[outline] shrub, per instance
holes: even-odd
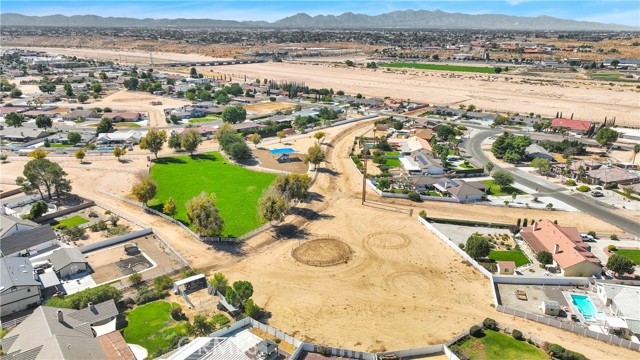
[[[426,220],[427,218],[427,214],[425,210],[421,210],[419,213],[419,216],[424,219]]]
[[[566,180],[565,183],[566,186],[576,186],[576,181],[572,179],[568,179],[570,180]]]
[[[146,287],[141,287],[138,292],[138,294],[135,299],[135,303],[138,305],[146,304],[146,303],[158,300],[163,298],[166,296],[166,292],[162,291],[158,291],[154,289]]]
[[[408,199],[415,202],[420,202],[421,200],[420,195],[416,192],[410,192],[408,195]]]
[[[84,237],[85,235],[85,229],[77,226],[73,226],[75,227],[67,228],[65,227],[62,231],[63,234],[68,237],[72,240],[78,240]],[[62,226],[59,226],[58,229],[62,229]]]
[[[183,311],[181,306],[179,304],[173,303],[169,311],[172,318],[177,321],[181,320],[185,318],[185,315]]]
[[[618,187],[618,184],[614,182],[612,183],[608,183],[604,185],[604,189],[610,190],[615,189],[619,188]]]
[[[130,297],[127,297],[121,300],[121,302],[122,306],[128,308],[132,308],[135,303],[134,299]]]
[[[458,245],[460,249],[464,250],[465,246],[465,244],[463,243],[461,243]]]
[[[611,240],[619,240],[618,236],[616,234],[612,234],[610,237]]]
[[[511,333],[512,337],[517,340],[523,340],[523,336],[522,332],[516,329],[513,329]]]
[[[325,356],[329,356],[331,355],[331,351],[328,347],[322,346],[318,346],[317,349],[317,353],[322,355]]]
[[[211,321],[211,323],[215,325],[216,327],[217,328],[221,328],[229,324],[230,320],[223,314],[219,313],[212,316]]]
[[[559,345],[555,344],[549,344],[546,348],[547,353],[551,354],[555,357],[558,358],[562,358],[565,352],[565,348]]]
[[[103,220],[99,220],[99,221],[89,226],[89,229],[94,232],[101,231],[103,231],[107,229],[107,225],[105,221]]]
[[[97,218],[98,216],[98,214],[94,211],[90,211],[88,215],[88,217],[93,218]]]
[[[496,331],[498,330],[498,326],[496,321],[495,320],[490,318],[486,318],[483,322],[483,327],[486,329],[488,329]]]
[[[135,286],[139,286],[143,281],[142,276],[141,274],[136,272],[136,273],[131,274],[128,279],[132,284],[135,288]]]
[[[196,271],[190,268],[184,267],[181,271],[181,278],[183,278],[184,279],[197,274]]]
[[[587,234],[593,237],[594,239],[597,238],[597,235],[595,231],[591,230],[587,233]]]
[[[168,289],[172,287],[173,281],[168,275],[162,275],[155,277],[153,280],[153,285],[156,290],[160,291]]]
[[[482,337],[484,334],[483,328],[477,325],[473,325],[470,329],[469,332],[471,336],[476,337]]]
[[[589,187],[585,185],[582,185],[576,188],[576,190],[580,192],[587,192],[591,189]]]

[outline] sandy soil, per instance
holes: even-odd
[[[276,156],[272,155],[269,151],[265,150],[258,148],[260,149],[254,150],[254,155],[259,159],[261,167],[292,172],[299,173],[307,173],[308,169],[309,169],[308,165],[304,163],[305,154],[291,154],[288,162],[281,163],[276,160]]]
[[[263,102],[261,103],[251,104],[242,106],[249,112],[253,112],[257,114],[266,114],[282,110],[293,108],[297,105],[295,104],[284,103],[278,102]]]
[[[630,85],[616,85],[610,89],[609,85],[574,81],[564,83],[511,75],[457,74],[438,71],[410,70],[368,70],[329,65],[306,65],[298,63],[263,63],[237,66],[224,66],[216,67],[216,71],[242,78],[246,75],[250,77],[260,77],[278,80],[302,81],[311,86],[339,89],[349,93],[361,93],[365,96],[390,97],[408,99],[434,104],[473,104],[481,109],[518,113],[532,112],[553,117],[558,111],[567,114],[575,113],[575,118],[601,121],[606,117],[616,117],[619,125],[637,126],[640,121],[640,94]]]

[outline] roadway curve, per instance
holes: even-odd
[[[640,224],[636,221],[611,212],[605,209],[601,203],[596,201],[581,194],[576,194],[570,195],[560,192],[565,189],[560,186],[546,181],[538,177],[532,176],[516,168],[512,169],[503,169],[509,171],[514,175],[516,182],[528,187],[532,188],[545,195],[553,197],[570,205],[577,209],[618,227],[624,231],[636,236],[640,236]],[[482,142],[490,136],[498,134],[501,131],[495,130],[487,130],[478,133],[469,139],[465,139],[461,146],[466,149],[467,153],[473,158],[485,163],[490,161],[481,148]],[[496,164],[495,170],[502,169]]]

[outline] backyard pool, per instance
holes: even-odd
[[[275,149],[269,150],[271,154],[275,154],[274,155],[278,154],[295,153],[295,150],[292,148],[278,148],[280,149]]]
[[[112,151],[116,148],[112,147],[98,147],[100,148],[96,148],[95,150],[100,151]]]
[[[595,320],[598,312],[588,296],[584,295],[570,294],[574,305],[578,308],[579,312],[583,315],[584,319],[588,321],[591,320]]]

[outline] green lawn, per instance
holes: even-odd
[[[506,186],[502,188],[498,185],[494,184],[493,180],[486,180],[486,181],[481,182],[489,187],[490,187],[489,195],[502,196],[510,195],[514,192],[519,195],[523,194],[527,194],[525,192],[512,186]]]
[[[474,169],[476,168],[472,165],[470,164],[466,164],[462,163],[458,166],[461,168],[468,169]]]
[[[113,126],[116,128],[140,128],[141,126],[135,123],[123,122],[119,122],[121,123],[117,123]]]
[[[507,359],[530,360],[545,360],[549,358],[543,351],[529,344],[525,341],[519,341],[508,335],[490,330],[485,330],[485,336],[478,338],[473,337],[459,345],[464,356],[472,360],[500,360]]]
[[[192,118],[187,121],[190,123],[198,123],[209,122],[214,121],[219,119],[218,117],[214,116],[206,116],[208,117],[196,118]]]
[[[411,68],[431,70],[441,70],[445,71],[466,72],[489,73],[491,74],[495,73],[494,67],[468,66],[438,64],[416,63],[390,63],[382,66],[397,68]],[[504,73],[504,67],[503,70]]]
[[[186,334],[186,321],[177,322],[170,317],[169,311],[171,304],[165,301],[155,301],[139,307],[131,311],[127,315],[128,325],[121,331],[126,342],[140,345],[147,349],[149,355],[153,356],[159,349],[163,348],[168,349],[172,338]]]
[[[176,156],[157,159],[151,169],[151,175],[158,185],[157,196],[148,204],[158,210],[162,210],[162,205],[172,196],[177,206],[176,219],[188,224],[185,207],[187,201],[203,192],[216,194],[217,205],[225,222],[222,236],[238,237],[260,226],[263,222],[258,215],[258,202],[264,191],[277,176],[269,173],[256,172],[228,163],[217,151],[192,157],[188,156]]]
[[[428,196],[443,197],[442,196],[439,192],[433,191],[428,191],[427,193],[427,197]]]
[[[81,216],[77,215],[72,217],[58,221],[54,221],[54,226],[58,227],[60,226],[64,226],[68,228],[80,225],[89,222],[89,221]]]
[[[619,255],[622,255],[628,258],[633,261],[636,265],[640,265],[640,250],[619,249],[615,252],[615,253]]]
[[[495,261],[514,261],[517,267],[524,265],[529,263],[529,261],[525,255],[521,251],[517,251],[491,251],[488,257]]]
[[[50,143],[50,148],[66,148],[74,146],[70,144],[62,144],[54,143]]]
[[[389,156],[396,156],[396,157],[400,155],[400,152],[396,151],[388,151],[384,153],[386,154],[384,155]]]
[[[390,167],[400,167],[400,160],[397,158],[387,158],[386,161],[386,165]]]

